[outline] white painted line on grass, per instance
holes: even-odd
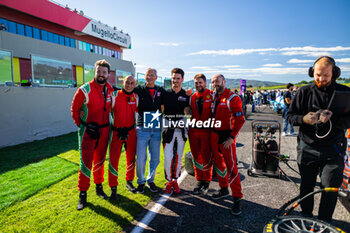
[[[167,201],[171,195],[167,194],[162,194],[158,201],[157,202],[147,213],[139,223],[135,226],[131,232],[132,233],[141,233],[147,228],[149,224],[154,218]],[[187,174],[186,170],[181,171],[181,175],[178,179],[178,184],[181,184],[183,180],[184,180],[188,173]]]

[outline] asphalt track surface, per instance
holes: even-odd
[[[251,122],[254,120],[276,120],[281,122],[282,118],[271,110],[268,106],[263,105],[258,107],[256,113],[251,113],[248,105],[248,117],[237,139],[237,154],[239,162],[238,166],[241,179],[242,188],[244,197],[242,203],[242,214],[238,217],[233,216],[230,212],[232,204],[232,197],[230,196],[220,200],[212,200],[211,195],[219,186],[215,176],[210,184],[209,194],[197,196],[191,193],[196,183],[195,176],[187,175],[180,185],[182,191],[179,195],[172,194],[165,203],[162,208],[158,208],[157,213],[152,221],[144,227],[143,232],[164,232],[168,233],[177,232],[262,232],[267,222],[273,218],[280,207],[287,201],[298,195],[299,192],[296,186],[285,178],[280,179],[267,177],[254,177],[246,175],[250,164],[252,152],[252,137]],[[332,223],[346,232],[350,232],[350,214],[338,200]],[[280,146],[281,154],[288,154],[291,160],[289,163],[293,168],[297,169],[296,158],[296,137],[290,136],[286,136],[281,139]],[[131,232],[136,225],[140,223],[149,210],[154,206],[158,199],[150,203],[125,232]],[[283,163],[279,163],[281,167],[297,185],[300,183],[299,175],[295,173]],[[313,214],[317,214],[320,195],[316,193],[315,200],[315,208]],[[293,214],[299,214],[300,209],[298,206]],[[162,198],[163,192],[160,192],[159,199]]]

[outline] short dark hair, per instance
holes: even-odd
[[[224,75],[220,74],[219,73],[219,77],[221,77],[224,81],[225,79]]]
[[[95,65],[95,69],[97,69],[97,66],[107,67],[108,71],[109,74],[110,72],[110,63],[109,63],[104,59],[102,60],[100,60],[96,61]]]
[[[184,78],[184,74],[185,74],[183,70],[180,68],[174,68],[171,70],[171,74],[178,73],[176,74],[181,74],[182,78]]]
[[[291,83],[288,83],[286,86],[287,89],[290,89],[288,88],[295,86]]]
[[[200,79],[204,79],[202,80],[206,81],[206,76],[204,74],[200,73],[196,75],[195,74],[194,80]]]

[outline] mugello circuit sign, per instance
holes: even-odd
[[[91,20],[82,31],[82,32],[92,36],[97,37],[115,44],[117,44],[123,47],[128,48],[130,47],[131,40],[129,35],[120,32],[110,27],[93,20]]]
[[[16,1],[10,0],[0,0],[1,4],[5,6],[30,15],[37,17],[41,19],[46,20],[65,27],[105,40],[118,45],[125,48],[130,48],[131,41],[130,36],[112,28],[113,27],[108,26],[90,18],[86,17],[82,14],[47,0]]]

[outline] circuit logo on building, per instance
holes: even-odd
[[[127,38],[124,38],[120,36],[115,32],[112,32],[108,30],[103,30],[105,29],[100,28],[96,25],[95,24],[91,24],[92,30],[92,32],[94,32],[98,34],[103,38],[106,37],[111,39],[114,40],[118,41],[124,44],[127,44]]]
[[[152,129],[160,129],[161,127],[161,114],[158,109],[156,112],[144,112],[143,119],[144,119],[143,123],[143,127],[145,128]]]

